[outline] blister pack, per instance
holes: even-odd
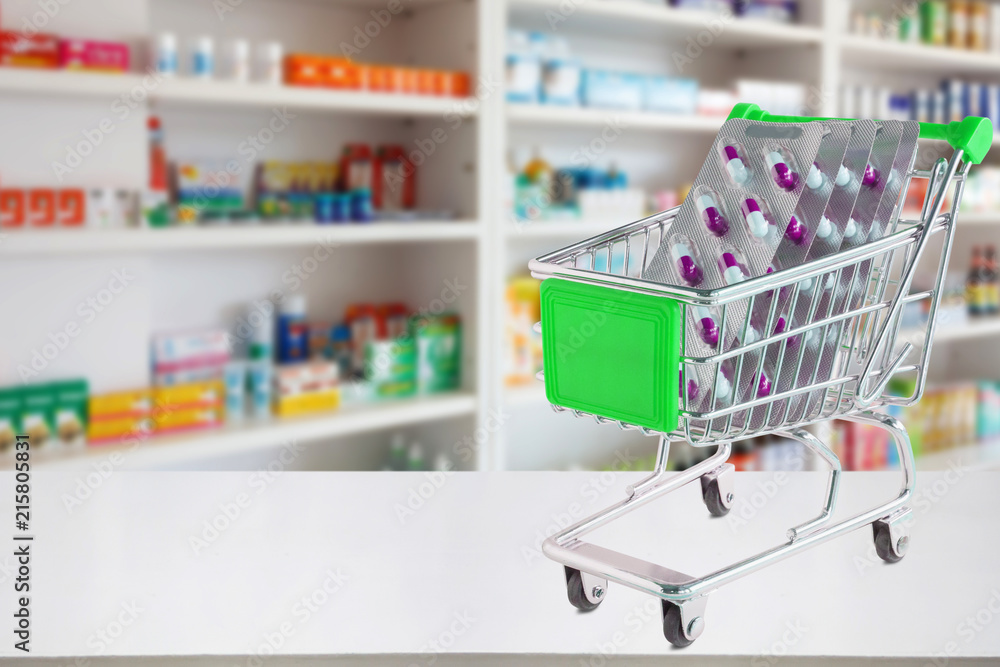
[[[809,170],[815,161],[825,129],[821,123],[791,124],[763,123],[741,119],[730,119],[723,126],[689,194],[671,225],[668,238],[662,243],[643,274],[644,279],[666,284],[712,289],[730,285],[767,272],[804,189]],[[708,308],[689,308],[688,317],[689,329],[699,332],[695,339],[709,353],[720,348],[728,337],[718,331],[719,314]],[[682,374],[682,390],[696,393],[698,403],[711,399],[731,400],[732,386],[725,396],[704,388],[727,383],[723,373],[709,374],[700,366],[697,373]],[[748,303],[738,302],[728,306],[727,322],[744,322]],[[745,341],[748,328],[744,327],[737,337]]]
[[[856,226],[855,234],[845,235],[840,250],[856,247],[865,244],[873,232],[880,235],[889,225],[901,192],[905,171],[900,171],[896,163],[897,157],[907,168],[913,162],[919,126],[915,121],[879,121],[879,128],[864,175],[862,186],[851,217],[852,224]],[[805,367],[799,378],[799,382],[823,382],[831,377],[838,362],[839,342],[845,337],[844,322],[827,326],[825,331],[813,333]],[[828,296],[832,313],[845,312],[855,307],[869,287],[870,261],[855,266],[847,267],[836,277],[836,291]],[[805,403],[795,407],[795,412],[805,416],[820,408],[826,392],[817,391],[798,399]],[[821,302],[819,315],[823,316],[825,304]]]

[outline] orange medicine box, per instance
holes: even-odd
[[[165,432],[214,427],[220,426],[223,422],[223,408],[219,407],[199,407],[171,410],[167,409],[153,416],[152,420],[154,424],[155,431],[159,433]]]
[[[323,86],[324,57],[305,54],[288,54],[284,60],[285,83],[292,85],[307,86]]]
[[[340,390],[335,388],[322,391],[303,393],[295,395],[280,397],[274,401],[274,414],[280,417],[289,417],[336,410],[340,403]]]
[[[145,388],[140,390],[118,392],[107,394],[91,396],[89,400],[89,414],[91,422],[98,420],[118,420],[127,418],[144,417],[152,411],[152,389]]]
[[[4,228],[23,227],[26,219],[26,194],[24,190],[15,190],[8,189],[4,190],[0,190],[0,227]]]
[[[57,219],[56,210],[56,191],[51,189],[30,189],[28,193],[27,224],[33,227],[50,227],[55,225]]]
[[[169,408],[175,408],[180,411],[189,408],[208,408],[220,406],[224,398],[224,386],[223,381],[210,381],[154,388],[153,393],[153,400],[158,407],[166,408],[164,412],[170,412]]]
[[[98,444],[121,440],[130,435],[148,434],[153,432],[153,420],[148,416],[140,417],[127,417],[112,419],[101,419],[97,421],[91,420],[88,425],[87,439],[89,444]]]
[[[86,197],[85,192],[81,189],[65,189],[59,191],[57,195],[57,221],[60,226],[82,226],[86,220]]]

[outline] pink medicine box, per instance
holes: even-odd
[[[129,68],[129,46],[123,43],[72,39],[60,40],[59,46],[60,66],[64,68],[112,72],[126,72]]]

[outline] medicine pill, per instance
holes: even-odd
[[[789,165],[786,161],[786,159],[778,150],[773,150],[766,155],[767,161],[771,168],[772,176],[775,183],[781,188],[787,191],[791,191],[798,185],[799,177]]]
[[[699,324],[699,332],[702,339],[705,343],[713,347],[718,344],[720,329],[712,313],[708,308],[700,306],[695,306],[695,312],[696,318]]]
[[[689,402],[696,400],[699,394],[699,387],[696,381],[693,378],[688,380],[687,385],[687,398]],[[684,386],[683,371],[679,371],[679,389],[682,396],[684,393]]]
[[[741,205],[741,208],[749,230],[752,235],[757,238],[763,238],[768,235],[769,227],[768,222],[757,200],[751,197],[747,197]]]
[[[868,187],[872,187],[877,186],[881,179],[881,175],[878,169],[869,164],[867,164],[862,180],[862,184]]]
[[[853,238],[856,234],[858,230],[857,224],[853,217],[851,217],[848,222],[845,228],[844,233],[844,238],[847,239]]]
[[[816,237],[824,239],[828,238],[833,233],[833,226],[829,218],[825,216],[822,216],[816,232]]]
[[[719,268],[723,275],[723,279],[728,286],[745,280],[747,276],[745,271],[735,254],[735,251],[724,251],[719,258]]]
[[[811,189],[818,189],[823,185],[824,179],[822,174],[819,169],[818,165],[814,162],[806,178],[806,186]]]
[[[744,185],[750,181],[750,174],[745,165],[741,157],[738,149],[732,145],[726,145],[723,150],[725,162],[725,167],[730,177],[736,185]]]
[[[849,170],[843,165],[841,165],[838,171],[838,174],[835,183],[838,187],[844,187],[850,183],[851,179],[851,175]]]
[[[806,238],[806,228],[804,224],[798,220],[797,216],[792,216],[785,231],[785,237],[794,243],[799,244]]]
[[[716,236],[724,236],[729,230],[729,224],[719,209],[716,198],[711,193],[707,192],[697,197],[696,204],[701,214],[703,220],[708,230]]]
[[[772,388],[772,383],[766,372],[761,372],[758,380],[757,378],[755,383],[757,388],[756,395],[759,399],[770,395]]]
[[[678,272],[681,278],[690,286],[694,287],[701,283],[703,278],[703,271],[698,265],[690,245],[684,242],[675,242],[671,248],[671,254],[675,261]]]

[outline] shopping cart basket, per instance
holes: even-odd
[[[971,118],[945,125],[921,123],[920,138],[947,141],[951,159],[938,158],[928,170],[914,170],[914,158],[905,174],[900,201],[916,179],[928,181],[919,220],[901,219],[898,203],[888,232],[878,240],[775,273],[714,290],[677,287],[642,280],[642,272],[666,238],[677,207],[539,257],[530,263],[531,274],[541,280],[541,324],[546,394],[554,409],[660,438],[654,473],[627,489],[625,499],[545,540],[543,553],[564,565],[569,601],[580,610],[594,610],[604,598],[610,580],[661,598],[664,635],[674,646],[687,646],[703,632],[707,595],[725,583],[852,530],[871,524],[877,554],[888,563],[900,560],[908,549],[908,502],[914,485],[913,455],[906,429],[897,419],[876,411],[879,407],[912,405],[922,396],[944,278],[955,231],[955,218],[970,166],[981,162],[992,142],[992,126],[987,119]],[[822,508],[816,518],[789,530],[787,542],[702,577],[694,577],[583,541],[582,536],[663,495],[698,479],[710,514],[723,516],[734,501],[733,465],[727,463],[733,441],[771,433],[796,440],[817,454],[830,469]],[[837,455],[804,426],[837,417],[884,428],[894,440],[902,473],[901,491],[891,501],[831,525],[841,468]],[[793,304],[805,282],[828,279],[849,281],[856,298],[830,299],[821,313],[815,298],[805,324],[763,337],[725,336],[748,332],[755,303],[770,304],[763,333],[776,330],[776,290],[790,290]],[[782,376],[782,365],[795,364],[794,383],[767,396],[748,391],[725,403],[717,398],[697,404],[685,389],[693,377],[720,377],[724,363],[732,371],[734,389],[759,377],[767,348],[780,351],[774,376]],[[708,357],[683,325],[689,308],[710,307],[720,313],[718,345]],[[666,475],[671,440],[717,449],[708,459],[682,472]],[[933,287],[923,291],[911,291],[915,269],[933,235],[943,238]],[[829,342],[835,354],[832,372],[806,362],[804,343],[812,335]],[[928,308],[928,325],[917,335],[902,335],[901,313],[917,303]],[[759,121],[798,122],[823,119],[772,116],[755,105],[741,104],[730,115]],[[904,374],[915,381],[911,396],[888,395],[889,380]],[[949,211],[941,213],[947,192],[954,185]]]

